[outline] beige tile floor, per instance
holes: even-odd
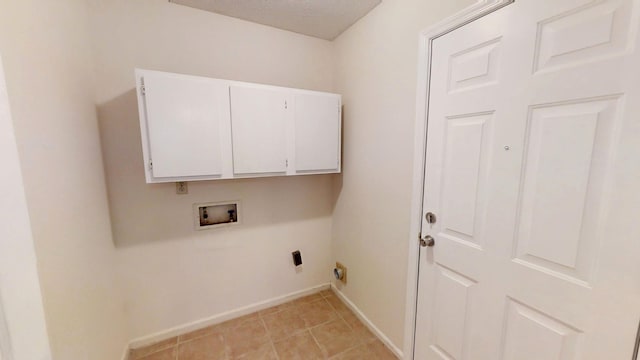
[[[394,355],[377,339],[341,301],[332,291],[326,290],[321,292],[229,321],[171,338],[146,347],[132,350],[130,354],[130,360],[229,360],[233,359],[254,360],[298,360],[329,359],[333,360],[380,359],[397,359]]]

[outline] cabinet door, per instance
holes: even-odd
[[[331,94],[300,93],[295,95],[295,163],[296,172],[334,172],[340,170],[340,139],[341,117],[340,111],[341,104],[339,96]]]
[[[286,126],[287,111],[286,106],[287,96],[285,92],[273,89],[233,85],[230,90],[234,174],[248,174],[286,173],[287,167]]]
[[[180,178],[202,176],[222,176],[221,126],[225,112],[221,108],[226,103],[220,100],[227,96],[228,87],[222,83],[202,78],[160,73],[144,74],[146,113],[150,158],[153,164],[152,173],[153,178]]]

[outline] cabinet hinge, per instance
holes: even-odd
[[[152,171],[153,169],[153,164],[151,160],[149,163],[149,170]]]
[[[285,109],[289,108],[288,107],[287,101],[285,99]]]
[[[141,93],[143,96],[146,95],[146,89],[144,84],[142,84],[140,88]]]
[[[286,167],[288,167],[288,158],[285,162]]]

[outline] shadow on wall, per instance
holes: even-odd
[[[332,178],[340,175],[318,175],[190,182],[187,195],[176,195],[175,183],[157,184],[146,184],[144,175],[136,92],[132,89],[110,101],[97,107],[101,143],[108,191],[110,211],[115,247],[133,246],[151,242],[201,237],[224,236],[222,230],[194,231],[193,203],[242,200],[242,226],[227,228],[226,232],[238,232],[257,227],[331,216],[333,207]]]

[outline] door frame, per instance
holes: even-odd
[[[5,166],[8,170],[8,176],[3,177],[2,186],[11,186],[14,194],[8,199],[0,199],[0,210],[5,220],[0,221],[0,292],[0,360],[12,360],[20,358],[45,359],[52,359],[49,336],[46,321],[36,253],[25,193],[20,161],[17,147],[4,66],[0,55],[0,123],[3,160],[7,159]],[[11,208],[11,217],[4,216],[7,208]]]
[[[405,320],[403,358],[408,360],[414,358],[415,336],[416,323],[420,249],[418,240],[421,228],[425,162],[426,158],[427,130],[429,103],[428,104],[431,66],[432,45],[434,40],[446,34],[514,2],[516,0],[478,0],[477,2],[455,14],[421,31],[419,35],[419,49],[416,96],[416,115],[414,133],[414,149],[413,180],[410,231],[409,240]]]

